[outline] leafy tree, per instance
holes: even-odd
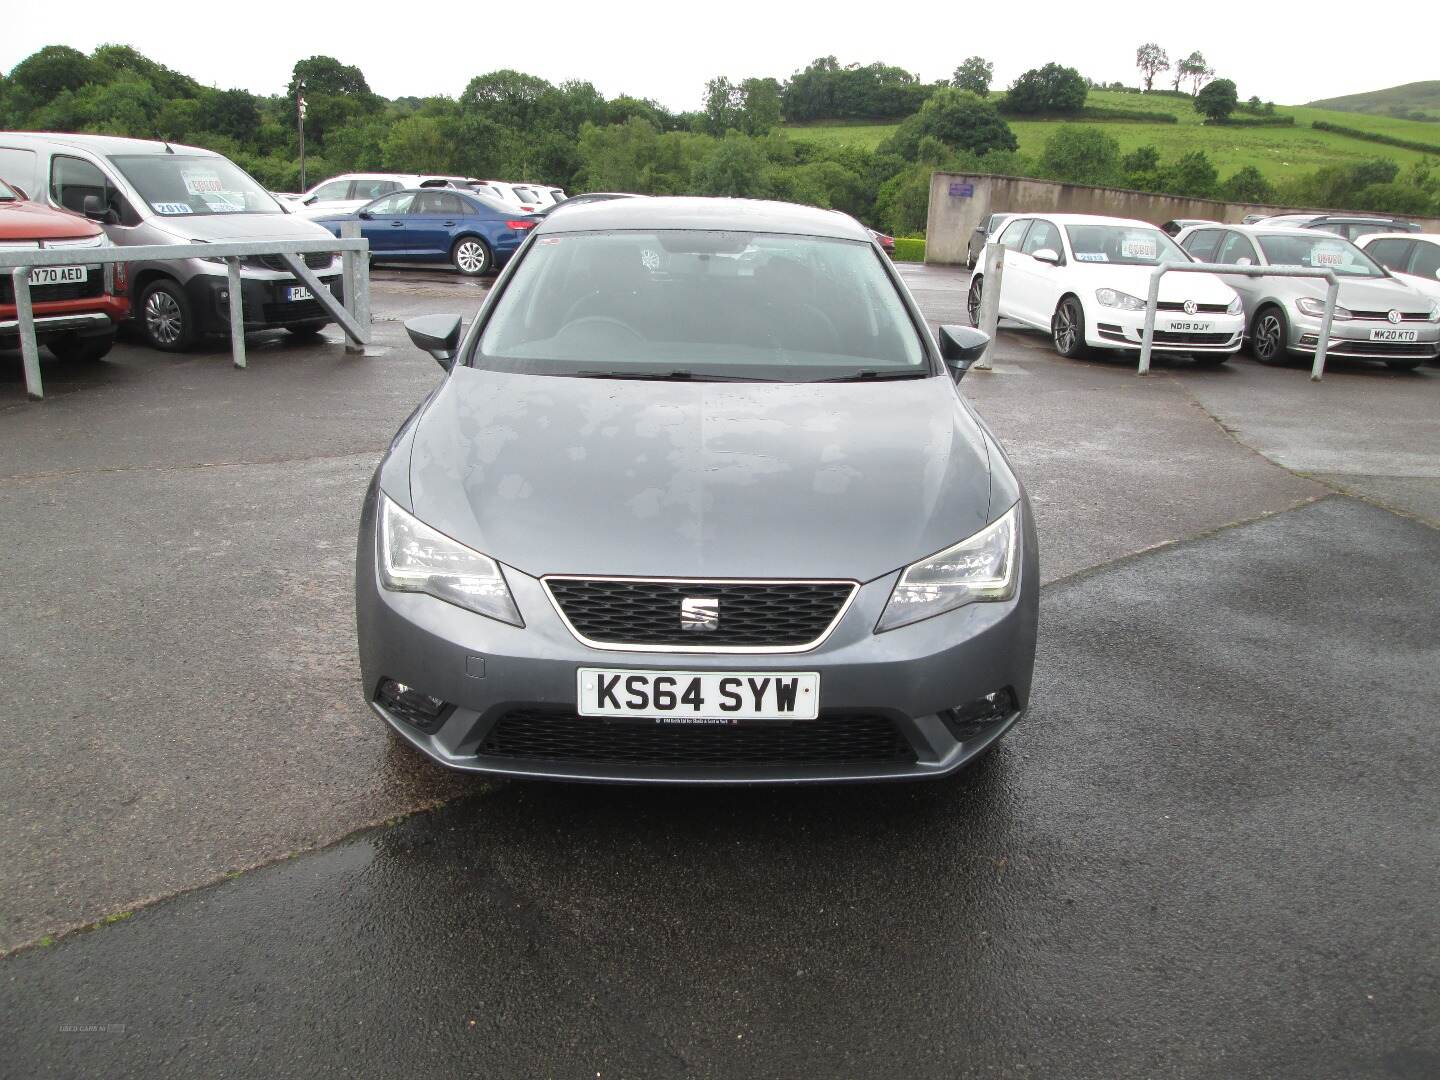
[[[758,198],[768,197],[771,190],[767,175],[767,162],[756,141],[736,131],[730,131],[695,173],[695,184],[698,194],[707,195]]]
[[[1040,164],[1046,175],[1068,182],[1106,186],[1120,183],[1122,174],[1120,147],[1117,140],[1095,127],[1061,125],[1046,141]]]
[[[1204,151],[1191,151],[1163,168],[1160,174],[1160,181],[1165,192],[1177,195],[1201,198],[1214,197],[1218,187],[1218,173]]]
[[[897,154],[909,161],[916,161],[921,140],[929,136],[953,150],[968,150],[981,154],[993,149],[1014,150],[1019,145],[1013,133],[992,104],[970,93],[943,86],[934,92],[917,113],[900,124],[894,134],[880,147],[883,151]]]
[[[257,135],[261,122],[261,115],[254,95],[242,89],[209,92],[200,99],[201,105],[200,123],[206,130],[226,135],[240,142],[248,142]]]
[[[483,118],[510,131],[528,131],[538,126],[556,88],[545,79],[509,69],[503,69],[472,78],[459,98],[461,113]]]
[[[970,91],[981,97],[987,96],[993,76],[993,64],[979,56],[971,56],[965,60],[955,70],[950,84],[958,89]]]
[[[1274,187],[1255,166],[1244,166],[1225,181],[1221,189],[1222,197],[1232,202],[1267,204],[1272,202],[1275,197]]]
[[[1021,115],[1056,114],[1078,113],[1084,106],[1088,92],[1088,83],[1078,70],[1050,62],[1041,68],[1028,70],[1012,83],[1001,106],[1005,112]]]
[[[1174,86],[1177,91],[1182,80],[1187,79],[1191,80],[1193,84],[1192,94],[1197,94],[1206,80],[1214,75],[1214,70],[1209,67],[1202,53],[1196,50],[1180,61],[1176,68]]]
[[[1147,93],[1152,90],[1154,79],[1159,72],[1169,70],[1171,65],[1166,50],[1154,42],[1144,44],[1137,48],[1136,57],[1136,64],[1142,75],[1144,89]]]
[[[713,135],[722,136],[730,129],[739,130],[744,101],[742,89],[723,75],[712,79],[706,83],[704,113],[705,121],[704,130]]]
[[[293,67],[292,78],[287,88],[287,96],[293,99],[302,80],[305,84],[306,96],[324,94],[364,96],[373,96],[370,88],[361,70],[356,66],[343,64],[335,58],[323,55],[316,55],[297,62]]]
[[[52,45],[44,47],[15,65],[9,76],[10,92],[20,110],[27,111],[50,103],[63,92],[77,90],[96,79],[98,73],[94,64],[85,54],[67,46]]]
[[[1202,113],[1212,122],[1220,123],[1227,119],[1235,109],[1238,103],[1237,89],[1233,81],[1228,79],[1218,79],[1208,84],[1195,95],[1194,106],[1196,111]]]
[[[383,167],[391,171],[441,173],[449,172],[453,166],[453,137],[444,122],[432,116],[414,115],[400,120],[390,126],[381,146]]]
[[[781,117],[781,90],[779,82],[773,78],[750,78],[743,81],[739,87],[741,102],[741,129],[749,135],[763,135],[778,127]]]
[[[805,70],[793,74],[782,91],[782,111],[786,119],[792,122],[831,118],[842,119],[887,119],[907,116],[915,112],[931,90],[917,76],[898,67],[877,63],[863,66],[856,64],[841,67],[834,55],[815,60]]]

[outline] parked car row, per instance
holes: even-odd
[[[1304,225],[1189,223],[1174,236],[1143,221],[1087,215],[1008,215],[998,236],[1005,249],[999,315],[1049,333],[1059,354],[1074,358],[1096,349],[1136,351],[1141,347],[1150,277],[1157,265],[1190,261],[1246,266],[1301,266],[1332,270],[1341,281],[1327,349],[1330,355],[1379,360],[1396,369],[1411,369],[1440,354],[1440,239],[1404,231],[1366,236],[1360,245],[1308,219]],[[1293,355],[1313,355],[1318,346],[1328,285],[1324,279],[1190,272],[1162,276],[1151,350],[1187,354],[1199,363],[1220,364],[1248,342],[1257,360],[1279,364]],[[986,281],[983,271],[972,275],[967,301],[972,322],[977,324]]]
[[[358,210],[377,198],[408,189],[437,187],[486,195],[523,213],[534,213],[556,205],[568,198],[562,188],[431,174],[353,173],[331,178],[298,195],[278,193],[277,197],[294,213],[310,217],[329,216]]]

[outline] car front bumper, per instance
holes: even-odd
[[[1327,356],[1382,360],[1430,359],[1440,355],[1440,323],[1425,321],[1404,321],[1398,324],[1368,320],[1333,320],[1327,346]],[[1302,315],[1293,308],[1288,311],[1289,333],[1287,348],[1292,354],[1313,355],[1318,345],[1322,324],[1322,319]],[[1370,341],[1370,333],[1372,329],[1415,331],[1417,340],[1413,342]]]
[[[259,331],[319,322],[329,323],[334,320],[316,299],[288,301],[288,290],[305,284],[289,274],[247,268],[242,271],[243,320],[246,331]],[[228,279],[223,270],[218,273],[207,272],[191,277],[185,286],[202,334],[229,334]],[[337,300],[343,301],[343,277],[336,269],[312,271],[322,284],[327,285]]]
[[[1156,317],[1152,351],[1182,353],[1235,353],[1242,347],[1245,325],[1244,316],[1221,313],[1199,313],[1192,316],[1181,312],[1159,311]],[[1146,313],[1101,307],[1097,304],[1087,304],[1087,343],[1091,346],[1114,349],[1141,349]],[[1177,324],[1190,324],[1202,323],[1206,328],[1199,333],[1189,329],[1177,329]]]
[[[513,627],[422,594],[386,591],[377,578],[375,527],[377,485],[372,484],[363,513],[357,556],[356,599],[360,659],[367,702],[404,740],[440,764],[470,772],[572,780],[674,784],[794,783],[917,779],[952,774],[992,745],[1022,716],[1029,700],[1035,650],[1039,584],[1035,534],[1028,505],[1023,508],[1023,556],[1016,596],[1008,602],[978,603],[881,634],[873,631],[900,571],[864,584],[830,636],[808,653],[730,655],[626,652],[587,647],[568,631],[539,580],[506,566],[505,574],[526,626]],[[593,666],[639,670],[819,672],[821,719],[794,725],[864,723],[896,734],[900,753],[872,759],[755,761],[753,754],[729,761],[715,742],[734,732],[742,742],[762,723],[718,728],[677,728],[625,721],[624,739],[631,747],[650,730],[665,740],[672,757],[663,762],[606,758],[607,720],[577,716],[577,669]],[[565,752],[519,754],[496,746],[500,724],[539,714],[571,744],[592,739],[600,749],[581,757]],[[376,700],[381,681],[395,680],[449,704],[433,725],[415,724]],[[954,711],[998,691],[1004,704],[981,723],[966,725]],[[686,760],[684,737],[692,734],[710,745],[705,761]],[[821,728],[795,734],[808,738]]]

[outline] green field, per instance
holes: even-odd
[[[1277,107],[1277,113],[1294,115],[1295,127],[1220,127],[1203,125],[1189,100],[1165,96],[1150,96],[1112,91],[1091,91],[1087,105],[1174,113],[1179,123],[1159,124],[1112,122],[1097,124],[1120,143],[1123,153],[1145,145],[1154,145],[1166,160],[1197,149],[1205,150],[1223,178],[1247,165],[1254,165],[1273,182],[1309,172],[1323,165],[1342,164],[1381,157],[1397,160],[1403,167],[1424,157],[1420,153],[1311,129],[1309,123],[1319,120],[1416,141],[1440,144],[1440,124],[1306,107]],[[791,138],[874,148],[890,134],[895,125],[823,123],[785,126]],[[1064,122],[1008,120],[1018,139],[1021,153],[1038,158],[1048,137]]]

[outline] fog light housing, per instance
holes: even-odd
[[[985,695],[961,706],[945,710],[940,714],[954,737],[962,741],[980,736],[994,725],[1010,716],[1017,708],[1015,695],[1009,687]]]
[[[427,732],[434,732],[455,708],[449,703],[392,679],[381,679],[375,699],[387,712],[408,723]]]

